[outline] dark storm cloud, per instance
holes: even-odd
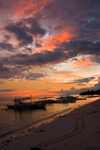
[[[37,80],[37,79],[45,77],[46,75],[42,73],[29,73],[27,72],[28,68],[27,67],[17,66],[16,66],[12,68],[8,67],[4,67],[4,66],[1,62],[0,65],[0,79],[8,79],[13,80],[14,79],[18,79],[23,80],[21,79],[30,80]]]
[[[4,67],[4,66],[1,62],[0,65],[0,74],[3,72],[9,72],[9,69],[11,68]]]
[[[41,35],[39,36],[43,36],[46,32],[46,30],[42,28],[38,21],[38,18],[29,18],[25,20],[29,25],[30,23],[30,28],[27,28],[27,31],[33,35],[36,36]]]
[[[35,46],[38,47],[42,47],[41,43],[37,43],[36,41]]]
[[[22,51],[25,53],[32,53],[32,49],[30,48],[25,47]]]
[[[16,35],[14,36],[16,36],[18,41],[20,42],[19,46],[23,46],[28,44],[32,44],[33,40],[33,36],[43,36],[46,32],[46,30],[42,28],[40,24],[39,23],[35,17],[35,19],[33,18],[27,18],[29,19],[24,19],[16,23],[13,22],[5,26],[5,30],[7,30],[7,31],[12,33]]]
[[[8,40],[11,38],[10,35],[4,35],[4,37],[7,41]]]
[[[19,43],[23,45],[31,44],[33,41],[33,37],[26,32],[27,28],[26,30],[27,27],[22,23],[24,22],[17,22],[19,23],[14,23],[10,24],[5,27],[6,30],[12,33],[14,33],[17,38],[18,41],[22,41]]]
[[[57,49],[58,50],[52,51],[47,51],[39,53],[31,54],[33,55],[23,54],[19,54],[12,56],[8,58],[8,57],[3,58],[2,60],[5,64],[16,65],[26,65],[24,66],[30,65],[34,65],[32,66],[36,65],[40,65],[40,66],[45,64],[54,63],[61,62],[65,60],[65,56],[66,57],[68,56],[63,52]]]
[[[0,77],[1,79],[5,79],[16,78],[16,77],[21,75],[24,73],[22,73],[25,69],[24,68],[20,66],[16,66],[12,68],[10,67],[5,67],[1,62],[0,65]]]
[[[78,54],[81,55],[90,55],[99,56],[100,54],[100,42],[95,43],[88,41],[71,41],[69,42],[64,42],[60,45],[60,49],[62,46],[63,51],[67,51],[69,53],[69,57],[74,57],[78,55]]]
[[[1,62],[0,64],[0,79],[23,79],[26,74],[25,71],[29,70],[28,69],[27,67],[18,66],[12,67],[5,67]]]
[[[15,46],[14,48],[13,45],[9,43],[7,43],[4,41],[5,42],[0,42],[0,51],[6,50],[11,52],[15,50]]]
[[[42,73],[30,73],[26,75],[25,78],[27,80],[36,80],[40,78],[47,76]]]
[[[88,83],[92,80],[96,78],[94,77],[88,77],[90,78],[77,79],[71,82],[65,83],[68,84],[74,84],[75,83],[79,85],[84,85]]]
[[[58,48],[56,48],[52,51],[44,51],[40,53],[35,53],[31,55],[25,54],[19,54],[13,55],[10,57],[6,57],[1,59],[2,62],[7,65],[9,64],[10,65],[24,65],[26,66],[31,65],[36,66],[34,65],[39,65],[39,66],[47,64],[54,64],[64,62],[64,61],[77,56],[80,55],[92,55],[96,57],[100,55],[100,42],[96,43],[91,42],[87,41],[71,41],[69,42],[64,42],[59,45],[58,44]]]

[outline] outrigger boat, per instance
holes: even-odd
[[[77,99],[78,98],[70,95],[66,95],[68,96],[62,96],[59,98],[57,98],[56,103],[74,103]]]
[[[12,101],[16,104],[12,105],[7,105],[8,109],[22,110],[27,109],[40,109],[45,108],[46,104],[46,103],[41,101],[33,102],[26,102],[30,99],[31,101],[31,98],[29,97],[26,97],[22,98],[16,98]]]

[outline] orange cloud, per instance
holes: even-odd
[[[72,34],[70,30],[72,29],[67,28],[66,29],[59,31],[59,32],[58,34],[57,32],[55,36],[51,36],[47,41],[48,46],[49,45],[54,44],[52,45],[58,44],[62,42],[67,42],[71,40],[71,38],[75,37],[76,36]]]
[[[73,34],[73,29],[69,28],[67,28],[65,29],[58,32],[60,33],[55,32],[55,34],[50,36],[51,37],[45,37],[42,42],[45,44],[40,48],[37,48],[38,51],[45,50],[54,50],[52,49],[56,48],[56,46],[62,42],[69,42],[72,38],[76,36],[77,35]]]
[[[50,1],[46,0],[37,1],[29,0],[27,1],[21,0],[18,5],[18,7],[17,7],[15,12],[15,16],[19,16],[24,15],[29,16],[44,8],[46,5],[53,1],[54,0],[48,0]]]
[[[84,67],[82,68],[88,67],[92,67],[92,61],[89,59],[85,59],[87,60],[80,60],[72,64],[72,66],[79,67]]]
[[[100,77],[99,77],[93,81],[97,82],[95,83],[99,83],[100,81]]]

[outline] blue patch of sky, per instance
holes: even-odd
[[[88,23],[96,21],[97,20],[93,17],[90,17],[88,21]]]
[[[0,33],[0,37],[1,36],[4,34]]]
[[[64,14],[62,14],[61,17],[64,18],[67,16]]]
[[[1,32],[0,34],[0,42],[2,42],[3,38],[3,34]]]
[[[44,35],[44,39],[45,37],[48,38],[49,38],[49,32],[48,32]]]
[[[93,39],[93,43],[95,43],[100,42],[100,37],[97,37]]]
[[[26,47],[22,47],[18,49],[21,50],[25,50],[26,48],[30,48],[34,49],[35,47],[35,45],[29,45]]]
[[[9,20],[13,20],[17,19],[13,16],[9,18],[11,19]]]
[[[80,25],[84,25],[84,24],[97,21],[97,17],[98,19],[100,16],[100,11],[92,11],[94,12],[89,12],[86,14],[80,17],[83,19],[88,18],[87,21],[82,21],[81,20]]]
[[[90,12],[86,15],[90,18],[96,18],[100,17],[100,11],[92,11],[94,12]]]
[[[83,33],[91,33],[91,31],[83,29],[80,31]]]
[[[43,38],[49,38],[50,36],[48,31],[44,36]],[[46,41],[42,42],[42,46],[43,46],[47,43],[44,42]]]

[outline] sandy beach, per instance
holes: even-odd
[[[40,126],[31,132],[32,133],[28,135],[18,139],[13,140],[12,142],[8,141],[0,150],[35,150],[36,148],[42,150],[100,150],[100,100],[97,100],[89,104],[83,106],[74,110],[68,114],[61,116],[60,116],[52,122],[51,123]]]

